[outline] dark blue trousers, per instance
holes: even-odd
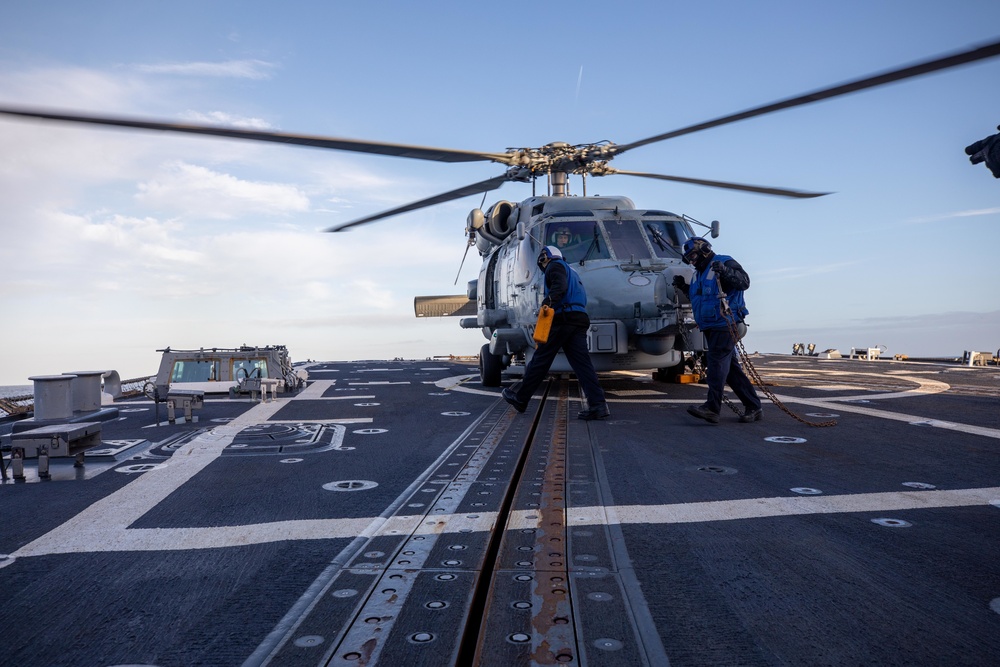
[[[522,382],[516,392],[516,396],[519,401],[528,402],[538,387],[545,378],[556,355],[562,349],[579,381],[590,407],[606,402],[604,393],[599,384],[596,372],[587,349],[586,334],[588,327],[569,324],[553,324],[547,342],[538,346],[526,368]]]
[[[739,364],[738,357],[734,350],[736,344],[729,329],[710,329],[703,331],[707,344],[706,359],[708,390],[708,395],[705,407],[717,413],[720,412],[725,385],[728,384],[747,409],[761,409],[761,403],[752,383],[746,376]]]

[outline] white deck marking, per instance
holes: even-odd
[[[716,501],[663,505],[618,506],[613,509],[622,524],[670,524],[762,518],[767,517],[838,513],[879,512],[987,505],[1000,494],[1000,487],[972,489],[908,491],[825,496],[756,498],[725,501]],[[583,507],[567,509],[567,526],[601,524],[600,515],[605,509],[601,507]]]
[[[369,382],[348,382],[348,385],[353,386],[364,386],[387,385],[408,385],[412,383],[408,381],[371,381]]]
[[[126,528],[139,511],[119,503],[141,500],[147,504],[157,489],[148,498],[136,493],[142,481],[161,471],[151,471],[117,493],[95,504],[73,519],[12,554],[0,567],[22,557],[62,553],[133,551],[166,551],[232,547],[283,541],[365,537],[380,535],[457,533],[463,530],[486,531],[494,529],[497,518],[496,512],[404,516],[280,521],[258,524],[204,528],[132,529]],[[663,505],[632,505],[573,507],[566,510],[567,526],[649,524],[653,525],[741,520],[769,517],[842,513],[883,512],[999,504],[1000,487],[955,490],[926,490],[823,496],[758,498]],[[542,519],[538,509],[513,511],[507,528],[512,530],[538,527]],[[133,492],[129,498],[120,497],[121,492],[131,488]],[[179,468],[184,466],[166,466],[163,471]]]
[[[817,407],[830,411],[855,413],[877,418],[911,423],[918,423],[928,426],[961,432],[968,434],[1000,439],[1000,429],[943,421],[921,416],[875,409],[858,405],[852,405],[841,402],[849,399],[842,398],[806,399],[798,397],[784,396],[778,395],[779,400],[786,403],[795,403]]]
[[[294,399],[314,399],[323,398],[323,395],[328,389],[336,384],[336,380],[316,380],[310,382],[307,387],[298,394]]]

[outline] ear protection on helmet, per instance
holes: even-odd
[[[696,263],[699,256],[707,256],[712,250],[711,243],[705,239],[700,237],[694,237],[685,241],[683,248],[683,254],[682,261],[686,264],[692,265]]]

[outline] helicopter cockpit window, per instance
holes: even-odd
[[[690,233],[684,224],[676,221],[662,220],[643,220],[641,224],[648,238],[656,256],[661,258],[676,259],[681,258],[681,247],[684,241],[690,237]]]
[[[582,260],[609,259],[610,255],[606,243],[596,222],[591,221],[555,221],[546,223],[545,228],[544,243],[558,248],[562,253],[565,260],[569,263],[578,262]]]
[[[219,362],[210,360],[179,360],[174,362],[170,380],[171,383],[182,382],[195,382],[216,381],[219,377]]]
[[[650,251],[643,238],[636,220],[624,219],[626,220],[605,220],[605,226],[611,239],[611,244],[616,258],[621,261],[637,261],[643,259],[650,259]]]

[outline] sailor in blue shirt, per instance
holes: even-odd
[[[585,420],[606,419],[611,415],[587,348],[586,332],[591,324],[586,310],[587,296],[579,276],[565,261],[560,250],[554,246],[544,246],[538,256],[537,264],[544,272],[545,297],[543,303],[555,311],[548,340],[538,346],[527,365],[519,388],[515,391],[511,388],[505,388],[502,393],[503,398],[519,412],[524,412],[530,399],[547,374],[551,365],[561,348],[576,376],[587,399],[588,409],[579,412],[578,417]]]
[[[749,276],[739,263],[730,256],[714,254],[710,242],[703,238],[697,237],[686,240],[683,249],[683,261],[694,266],[696,272],[692,283],[689,287],[682,276],[674,276],[673,286],[689,297],[695,319],[706,340],[706,364],[708,388],[708,396],[704,405],[688,407],[689,414],[714,424],[718,424],[725,385],[729,385],[744,405],[744,414],[740,416],[740,422],[747,423],[762,419],[761,403],[752,384],[743,371],[734,352],[736,341],[733,331],[739,328],[748,313],[743,294],[750,284]],[[723,309],[724,298],[730,308]]]

